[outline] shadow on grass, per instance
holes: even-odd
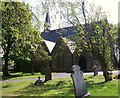
[[[49,96],[68,96],[73,95],[74,97],[74,89],[72,83],[68,83],[68,85],[66,81],[60,81],[62,80],[58,81],[55,83],[46,83],[42,86],[37,86],[39,87],[36,86],[32,83],[26,87],[22,89],[21,90],[16,92],[17,93],[21,94],[19,95],[22,96],[28,96],[32,94],[34,96],[42,96],[47,94]]]
[[[9,73],[11,74],[8,76],[2,76],[1,80],[2,79],[3,80],[7,80],[13,78],[21,77],[26,76],[30,76],[31,74],[32,73],[19,72],[13,72],[15,71]],[[34,75],[36,75],[35,73]]]
[[[106,82],[102,82],[94,83],[94,81],[88,81],[87,80],[86,85],[88,89],[91,88],[91,89],[94,88],[100,88],[105,86]]]
[[[13,86],[9,84],[8,84],[6,85],[2,85],[2,88],[8,88]]]
[[[33,83],[28,85],[28,86],[18,91],[15,92],[17,93],[21,96],[42,96],[46,95],[51,96],[72,96],[70,95],[74,96],[75,90],[74,92],[74,87],[72,81],[68,80],[67,81],[65,80],[61,80],[57,81],[53,82],[55,81],[49,81],[42,86],[40,86],[38,87],[33,84]],[[96,82],[93,80],[88,80],[87,79],[86,84],[88,90],[90,89],[94,89],[98,88],[96,89],[100,88],[99,89],[105,86],[106,84],[106,82]]]
[[[102,81],[100,80],[96,80],[96,77],[91,76],[89,77],[88,77],[86,81],[85,81],[87,89],[89,90],[92,89],[97,89],[95,88],[99,89],[104,87],[105,86],[107,85],[105,84],[109,82]]]
[[[6,80],[17,77],[22,77],[24,75],[20,74],[17,74],[15,75],[3,76],[2,75],[2,80]]]

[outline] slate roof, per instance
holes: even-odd
[[[56,43],[57,41],[60,37],[59,33],[58,33],[54,31],[51,31],[47,32],[43,32],[41,33],[41,37],[45,40],[46,40]]]
[[[73,26],[69,27],[67,27],[54,30],[49,30],[48,26],[47,28],[45,28],[44,32],[41,33],[41,36],[44,40],[44,42],[48,49],[50,53],[51,53],[55,46],[57,42],[60,38],[64,38],[63,39],[70,50],[70,52],[73,47],[71,47],[71,44],[73,44],[73,41],[68,40],[70,41],[65,41],[64,37],[65,38],[66,38],[75,34],[77,33],[73,30],[75,30]],[[49,10],[46,14],[45,22],[49,24],[47,25],[50,25],[50,21]]]
[[[50,30],[46,32],[42,32],[41,35],[42,39],[43,38],[46,45],[50,53],[51,53],[55,45],[60,38],[66,38],[75,34],[77,33],[73,30],[75,30],[74,27],[70,26],[72,27],[67,27],[54,30]],[[71,45],[66,45],[70,48],[68,49],[72,49],[69,47]]]
[[[60,38],[62,38],[65,42],[72,54],[74,49],[75,49],[76,45],[73,43],[76,43],[72,40],[74,39],[69,39],[67,42],[65,39],[77,33],[74,31],[76,30],[72,25],[71,27],[67,27],[54,30],[49,30],[49,28],[46,28],[46,30],[43,30],[45,31],[41,33],[41,37],[43,38],[46,45],[50,53],[51,53],[54,48],[55,45]],[[45,22],[49,24],[47,25],[50,25],[50,19],[49,12],[47,12],[46,15]],[[85,26],[84,24],[84,28],[85,32],[87,29],[85,29],[90,27],[89,23],[88,25],[87,23]],[[100,22],[97,23],[100,24]]]

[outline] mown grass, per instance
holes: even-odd
[[[34,82],[33,80],[29,81],[21,82],[5,83],[3,83],[2,88],[3,88],[2,91],[2,95],[5,96],[75,96],[74,93],[74,88],[71,78],[62,78],[58,79],[55,79],[51,81],[46,82],[43,86],[39,87],[34,86]],[[109,82],[105,83],[104,80],[103,76],[94,76],[96,77],[90,76],[85,76],[85,80],[88,91],[91,95],[92,96],[118,96],[118,80],[113,80]]]
[[[87,77],[86,84],[86,85],[88,89],[88,90],[92,96],[118,96],[118,88],[119,90],[118,86],[119,82],[118,80],[113,80],[108,82],[104,82],[104,77],[102,76],[98,76],[94,77],[90,76],[91,77]]]
[[[33,78],[37,78],[38,76],[43,77],[45,76],[40,73],[41,72],[34,73],[34,75],[31,75],[31,73],[27,73],[19,72],[10,72],[10,76],[6,76],[8,77],[4,76],[6,77],[2,76],[2,72],[0,72],[0,76],[3,77],[0,79],[5,80],[17,80],[22,79]]]

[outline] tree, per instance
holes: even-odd
[[[108,39],[109,40],[109,44],[111,52],[111,61],[114,67],[119,67],[118,64],[119,63],[118,56],[119,56],[118,51],[119,50],[118,47],[118,33],[117,35],[118,30],[118,26],[116,25],[110,24],[110,31]]]
[[[86,45],[88,50],[89,50],[93,57],[97,57],[101,64],[102,69],[103,71],[103,75],[105,79],[105,81],[109,81],[112,80],[111,74],[108,71],[108,67],[110,60],[110,48],[108,38],[109,33],[110,35],[109,28],[109,23],[108,23],[106,15],[102,14],[101,8],[99,8],[94,12],[96,13],[92,12],[92,15],[88,14],[90,16],[86,16],[85,11],[85,3],[86,2],[82,1],[82,13],[85,20],[85,27],[86,31],[83,31],[85,35],[84,35],[83,39],[84,39],[82,43],[83,43],[86,48]],[[92,11],[94,11],[93,8]],[[87,26],[88,24],[88,28]]]
[[[42,46],[40,45],[39,44],[37,48],[34,52],[33,50],[30,56],[32,67],[32,74],[34,74],[34,67],[36,62],[38,62],[38,64],[41,64],[42,61],[44,65],[45,64],[46,68],[47,67],[47,63],[46,65],[45,62],[49,62],[51,59],[51,57],[47,55],[49,54],[45,51],[44,50]],[[42,64],[41,67],[42,66],[43,66]],[[42,70],[43,70],[43,69],[42,68]]]
[[[21,22],[25,24],[22,19],[21,16],[21,12],[25,11],[24,10],[24,8],[21,9],[23,10],[19,10],[19,12],[16,11],[21,8],[20,7],[20,6],[18,7],[17,8],[18,3],[11,2],[7,3],[9,2],[0,2],[1,4],[1,9],[0,9],[2,12],[2,33],[3,31],[2,37],[3,35],[2,40],[3,40],[2,43],[3,48],[4,52],[4,56],[3,57],[5,61],[5,65],[3,67],[3,75],[9,75],[8,70],[8,63],[10,59],[10,54],[14,44],[19,38],[20,41],[20,33],[17,31],[19,31],[23,28],[19,28],[20,26],[21,25],[17,25]],[[23,7],[23,5],[22,3],[21,7]],[[21,26],[23,26],[22,24]]]
[[[60,8],[60,11],[57,10],[61,17],[60,18],[68,21],[64,21],[64,24],[71,24],[76,28],[76,32],[77,32],[76,36],[74,36],[74,39],[76,39],[77,46],[79,46],[79,50],[86,50],[90,52],[93,57],[96,56],[99,61],[100,61],[103,72],[103,74],[106,82],[107,81],[112,80],[111,75],[108,71],[108,66],[111,60],[110,55],[112,51],[110,50],[112,49],[110,45],[111,31],[111,27],[107,20],[107,16],[105,12],[103,12],[101,7],[96,8],[95,6],[90,4],[90,7],[86,0],[79,0],[75,2],[71,2],[65,1],[66,2],[60,1],[59,1],[56,3],[54,1],[55,0],[50,0],[53,1],[56,4],[53,5],[58,4]],[[51,6],[52,3],[46,2],[50,5],[48,6],[45,6],[45,9],[48,9],[49,6]],[[63,25],[62,21],[61,24]],[[84,22],[84,26],[83,24]]]
[[[77,45],[78,45],[80,50],[86,50],[90,52],[93,57],[98,57],[96,58],[100,61],[103,72],[103,75],[105,79],[105,81],[109,81],[112,80],[111,74],[108,71],[108,67],[111,60],[110,57],[111,52],[110,49],[109,41],[110,29],[110,25],[107,20],[107,15],[102,11],[101,7],[96,8],[94,5],[91,5],[86,7],[86,3],[87,4],[85,0],[81,0],[79,1],[74,3],[68,2],[67,7],[67,8],[71,9],[66,12],[67,14],[68,12],[67,18],[69,23],[73,24],[73,26],[75,26],[77,34],[76,35],[74,39],[76,39]],[[82,24],[84,21],[84,25]],[[87,9],[88,7],[89,9],[89,10]],[[81,20],[82,17],[82,22]]]
[[[33,8],[30,10],[34,12],[35,10],[35,13],[36,17],[43,16],[44,12],[45,14],[48,13],[51,9],[52,11],[56,9],[53,8],[55,8],[56,2],[53,0],[40,0],[40,4],[34,8]],[[44,70],[43,73],[44,75],[45,73],[45,82],[48,82],[46,81],[51,80],[51,68],[50,63],[51,65],[50,59],[51,61],[50,53],[49,55],[49,59],[45,61],[47,62],[43,63],[46,65],[43,70]],[[51,26],[47,23],[43,22],[44,27],[44,31],[45,29],[49,30],[47,29]],[[43,53],[44,55],[47,53]],[[41,19],[43,19],[42,17]]]
[[[5,76],[9,75],[8,70],[8,63],[10,59],[16,62],[21,59],[32,61],[33,61],[33,58],[31,58],[34,52],[35,52],[35,54],[34,61],[35,61],[37,57],[40,60],[38,61],[42,61],[36,55],[38,55],[43,58],[48,56],[46,52],[45,52],[41,46],[42,40],[41,36],[40,38],[40,33],[38,29],[34,27],[31,21],[32,17],[32,14],[30,10],[29,9],[29,5],[24,4],[26,3],[14,2],[0,2],[2,7],[0,9],[2,12],[2,33],[3,31],[2,38],[2,44],[4,52],[4,56],[3,56],[5,63],[5,65],[3,67],[3,75]],[[38,48],[40,52],[41,50],[42,52],[43,53],[38,52]],[[46,55],[43,55],[44,54]]]

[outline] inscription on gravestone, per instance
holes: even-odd
[[[84,80],[83,76],[83,72],[79,70],[81,69],[80,68],[79,65],[73,65],[72,67],[72,71],[71,75],[73,82],[75,90],[75,96],[81,98],[88,96],[90,96],[90,95],[87,91],[87,90]]]

